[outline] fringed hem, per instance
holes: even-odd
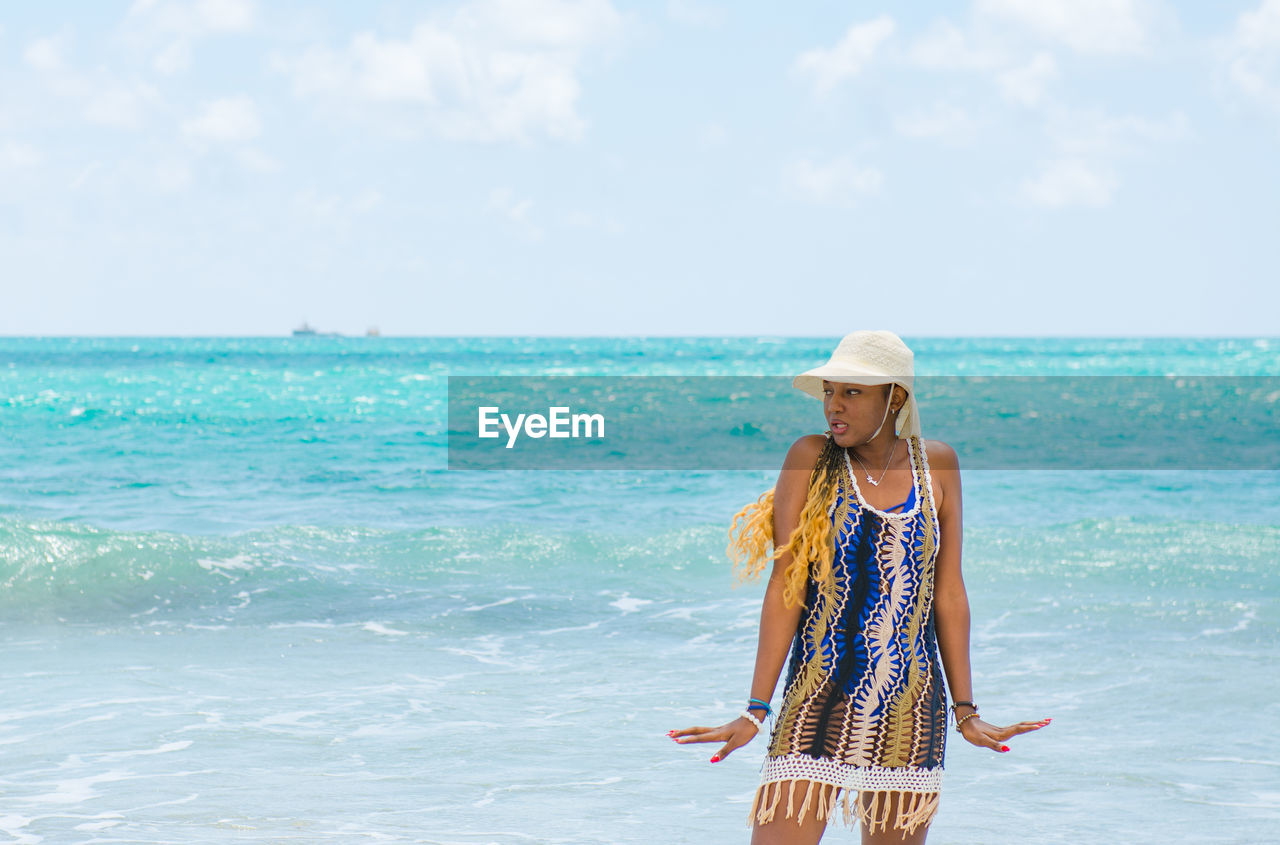
[[[768,824],[774,820],[785,791],[786,795],[785,819],[796,817],[796,824],[801,824],[811,808],[818,819],[829,822],[838,806],[842,808],[844,825],[852,829],[861,823],[869,833],[894,829],[910,833],[931,822],[939,807],[941,793],[891,790],[857,792],[832,784],[809,780],[771,781],[760,785],[756,791],[748,817],[748,827]],[[805,790],[797,812],[796,805],[797,786]],[[865,807],[862,795],[869,796]]]
[[[829,758],[790,753],[766,758],[761,770],[761,783],[782,780],[809,780],[836,785],[856,791],[871,792],[881,791],[934,793],[940,792],[944,770],[940,765],[934,768],[888,767],[856,765]]]

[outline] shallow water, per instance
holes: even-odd
[[[733,587],[724,552],[729,517],[772,483],[773,472],[447,473],[428,455],[410,462],[416,430],[438,436],[440,374],[496,360],[513,372],[573,368],[584,348],[605,358],[593,371],[784,372],[824,360],[832,341],[398,339],[380,346],[357,340],[7,339],[0,340],[0,398],[8,418],[0,499],[0,835],[13,842],[741,843],[764,743],[756,742],[712,766],[713,746],[675,748],[667,729],[731,718],[750,679],[761,586]],[[966,472],[965,573],[973,607],[975,696],[993,721],[1053,717],[1053,725],[997,756],[949,738],[945,792],[930,843],[1268,842],[1280,813],[1280,684],[1273,669],[1280,636],[1280,522],[1277,472]],[[914,343],[920,368],[1058,371],[1071,363],[1128,360],[1133,369],[1259,374],[1280,372],[1275,346],[1246,341],[932,341]],[[856,841],[856,834],[832,829],[826,841]]]

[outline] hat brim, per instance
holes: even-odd
[[[873,385],[891,383],[900,384],[912,393],[912,376],[899,376],[887,375],[882,371],[855,368],[839,365],[827,364],[807,371],[793,378],[794,387],[820,400],[824,395],[822,381]]]
[[[908,398],[900,415],[900,435],[922,437],[919,409],[913,389],[914,376],[892,376],[873,371],[828,364],[812,369],[793,378],[793,386],[809,395],[819,399],[824,399],[823,381],[872,385],[893,383],[901,385],[907,390]]]

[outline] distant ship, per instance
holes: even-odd
[[[294,329],[292,333],[294,337],[307,336],[341,337],[341,334],[337,332],[318,332],[305,321],[300,327]]]

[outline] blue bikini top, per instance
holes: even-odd
[[[906,512],[914,505],[915,497],[915,485],[913,484],[909,493],[907,500],[899,505],[884,509],[888,512]]]

